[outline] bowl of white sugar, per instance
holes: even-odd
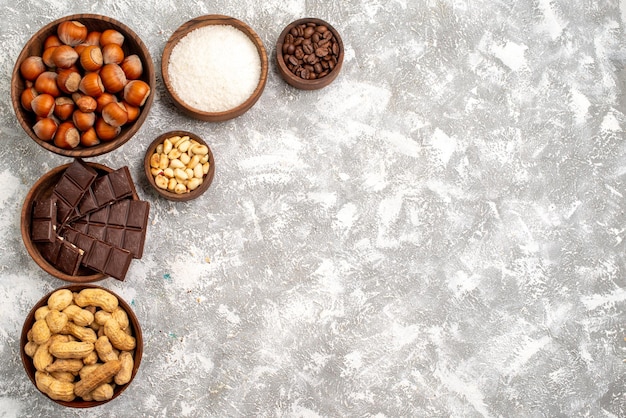
[[[268,69],[268,58],[263,42],[253,29],[245,23],[237,19],[221,15],[205,15],[193,19],[180,26],[170,37],[164,48],[161,65],[162,76],[167,91],[175,104],[184,114],[197,119],[213,122],[225,121],[239,116],[247,111],[257,102],[265,87]]]

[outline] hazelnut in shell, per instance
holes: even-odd
[[[64,21],[59,24],[57,28],[57,34],[59,39],[65,44],[71,46],[75,46],[84,42],[88,34],[88,30],[86,26],[81,23],[77,21]]]
[[[21,105],[28,111],[32,111],[32,107],[31,104],[32,100],[39,94],[34,87],[24,89],[20,97],[20,99]]]
[[[127,123],[128,119],[128,114],[123,104],[118,102],[113,102],[106,105],[102,110],[101,115],[103,120],[108,124],[114,127],[119,127]]]
[[[57,81],[58,76],[56,72],[50,71],[45,71],[36,78],[35,82],[34,87],[37,92],[41,94],[46,93],[52,95],[53,97],[57,97],[61,95],[61,92],[58,86]]]
[[[124,52],[121,46],[115,43],[110,43],[102,46],[102,52],[103,60],[104,64],[111,64],[109,63],[120,64],[124,59]]]
[[[79,90],[85,94],[92,97],[96,98],[103,93],[105,89],[99,73],[95,72],[89,72],[84,75],[79,85]]]
[[[92,146],[97,145],[100,143],[100,139],[98,137],[96,131],[94,127],[92,127],[87,130],[81,133],[80,138],[80,145],[88,147]]]
[[[71,94],[77,91],[79,87],[80,83],[82,77],[78,71],[72,68],[62,69],[57,72],[57,77],[56,79],[57,85],[61,91],[67,94]]]
[[[55,105],[53,113],[56,117],[62,121],[68,120],[72,115],[76,107],[74,101],[70,98],[66,96],[60,96],[55,99]]]
[[[117,93],[123,90],[127,82],[126,76],[123,71],[119,65],[114,63],[105,64],[101,69],[99,74],[105,89],[107,91],[111,93]]]
[[[121,128],[112,126],[105,122],[102,117],[98,117],[94,125],[96,133],[98,137],[102,141],[110,141],[114,139],[118,136],[121,131]]]
[[[99,46],[91,45],[86,45],[83,49],[80,54],[80,63],[82,67],[85,71],[96,71],[102,67],[103,63],[103,55],[102,51]]]
[[[40,56],[30,56],[24,59],[20,65],[20,72],[23,78],[27,80],[33,81],[42,73],[47,70],[43,60]]]
[[[102,32],[100,39],[100,46],[104,46],[108,44],[113,43],[117,44],[121,46],[125,39],[123,34],[118,31],[114,29],[107,29]]]
[[[149,96],[151,91],[149,85],[145,82],[141,80],[130,80],[124,88],[123,96],[125,101],[134,106],[143,106]]]
[[[53,114],[55,103],[55,97],[47,93],[43,93],[36,96],[31,102],[31,106],[32,110],[37,116],[45,118],[49,117]]]
[[[55,134],[57,129],[57,125],[56,121],[52,118],[48,117],[49,118],[43,118],[36,122],[33,126],[33,130],[39,139],[48,142],[52,140]]]
[[[72,149],[76,147],[80,142],[80,134],[78,130],[71,121],[65,121],[58,126],[57,131],[54,137],[54,145],[61,148],[66,149]]]
[[[53,51],[51,58],[55,66],[59,68],[68,68],[75,64],[79,57],[78,53],[72,46],[66,45],[57,46]]]
[[[143,66],[141,60],[137,54],[133,54],[128,56],[124,59],[120,65],[126,76],[127,80],[132,80],[139,79],[143,73]]]

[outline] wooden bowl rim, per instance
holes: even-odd
[[[290,23],[283,29],[276,42],[275,49],[276,60],[280,75],[287,83],[294,87],[304,90],[316,90],[327,86],[333,82],[340,73],[344,58],[344,46],[342,38],[337,29],[327,22],[318,18],[306,17],[294,21]],[[297,76],[290,71],[284,61],[282,51],[282,45],[286,36],[293,27],[303,23],[314,23],[327,26],[333,33],[339,45],[339,54],[338,61],[334,69],[323,78],[312,80],[305,80]]]
[[[27,315],[23,324],[20,339],[20,354],[23,366],[30,380],[38,391],[42,393],[45,397],[63,406],[77,408],[86,408],[98,406],[111,401],[116,398],[127,389],[134,379],[139,369],[143,354],[143,337],[141,327],[139,321],[130,304],[113,291],[98,285],[86,283],[77,284],[70,284],[54,289],[44,296],[37,302],[33,306]],[[105,401],[91,401],[75,400],[71,402],[51,399],[37,388],[34,374],[35,370],[32,359],[25,352],[25,346],[28,341],[27,335],[29,330],[34,322],[35,312],[38,308],[46,304],[49,298],[54,292],[64,289],[68,289],[73,292],[82,290],[87,288],[100,289],[105,290],[115,296],[118,300],[120,305],[126,312],[134,331],[133,335],[136,340],[136,346],[133,357],[134,361],[131,377],[129,382],[121,386],[116,385],[113,397]]]
[[[174,130],[163,133],[153,140],[147,149],[144,158],[144,173],[149,183],[156,192],[161,196],[172,201],[187,201],[195,199],[205,193],[213,182],[215,171],[215,165],[214,156],[211,148],[205,140],[195,133],[183,130]],[[184,136],[187,135],[191,138],[196,140],[206,146],[209,151],[209,171],[205,176],[201,185],[195,190],[182,194],[178,194],[161,189],[157,185],[150,171],[150,159],[157,146],[166,139],[175,136]]]
[[[14,111],[19,123],[30,138],[42,147],[56,154],[69,157],[84,158],[93,157],[108,153],[120,147],[130,140],[140,128],[146,120],[154,99],[156,84],[156,78],[154,64],[148,48],[140,37],[127,25],[113,18],[98,14],[74,14],[62,17],[50,22],[35,32],[29,39],[23,47],[15,62],[12,73],[11,84],[11,100]],[[103,141],[99,144],[91,147],[84,147],[80,145],[76,148],[68,150],[57,147],[51,142],[43,141],[36,136],[29,121],[24,116],[26,111],[22,108],[20,99],[21,93],[24,89],[19,68],[20,64],[28,55],[29,46],[45,33],[52,32],[61,22],[75,20],[81,21],[93,20],[107,23],[119,30],[137,44],[140,51],[132,51],[139,55],[143,63],[145,77],[140,78],[150,85],[151,92],[141,110],[139,117],[112,141]]]
[[[72,276],[60,271],[47,261],[41,254],[37,247],[32,241],[30,234],[30,222],[32,215],[32,204],[41,187],[50,180],[53,176],[61,176],[64,171],[69,167],[71,163],[67,163],[56,167],[46,173],[35,182],[24,199],[21,213],[20,222],[21,237],[27,251],[36,264],[49,274],[57,278],[71,283],[84,284],[102,280],[109,276],[102,273],[94,272],[94,274],[86,275]],[[104,165],[93,162],[86,162],[84,163],[98,171],[107,173],[115,170]],[[137,200],[138,196],[135,191],[133,194],[133,199]]]
[[[238,19],[229,16],[217,14],[210,14],[197,17],[187,21],[178,27],[172,34],[166,43],[162,54],[161,67],[162,78],[167,92],[177,107],[187,115],[200,120],[212,122],[220,122],[232,119],[242,115],[252,107],[262,95],[267,81],[268,69],[268,59],[266,50],[263,42],[257,33],[246,23]],[[218,112],[208,112],[197,109],[184,102],[175,92],[171,83],[168,69],[171,53],[180,40],[193,30],[210,25],[230,25],[240,30],[248,36],[257,48],[261,62],[261,73],[259,81],[255,89],[248,99],[238,106],[229,110]]]

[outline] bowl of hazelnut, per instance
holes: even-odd
[[[344,57],[344,48],[342,39],[338,31],[328,23],[320,19],[314,18],[302,18],[287,25],[281,33],[276,44],[276,60],[279,73],[288,84],[299,89],[308,90],[316,90],[327,86],[335,80],[341,69]]]
[[[20,352],[23,366],[30,380],[42,394],[58,404],[68,407],[83,408],[99,406],[114,399],[127,389],[136,375],[142,358],[143,348],[142,332],[138,319],[127,302],[112,291],[99,286],[87,284],[73,284],[53,290],[38,301],[28,314],[23,325],[20,341]]]
[[[146,119],[153,100],[155,81],[154,65],[148,50],[140,38],[126,25],[109,17],[92,14],[77,14],[63,17],[47,24],[33,35],[23,48],[16,61],[12,72],[11,93],[12,104],[19,123],[28,135],[43,148],[60,155],[72,157],[93,157],[112,151],[127,142],[138,130]]]
[[[156,138],[147,149],[144,159],[144,169],[148,182],[159,195],[169,200],[176,201],[188,201],[196,198],[203,194],[209,187],[213,180],[215,172],[215,163],[213,154],[207,143],[197,135],[186,131],[177,130],[164,133]]]

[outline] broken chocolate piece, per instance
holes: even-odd
[[[54,189],[53,194],[57,199],[57,219],[59,224],[62,225],[72,216],[74,209],[82,199],[92,183],[93,183],[97,176],[97,172],[92,168],[88,166],[79,159],[75,159],[64,172]]]
[[[76,275],[83,259],[84,252],[79,248],[70,242],[59,236],[55,236],[55,240],[52,242],[41,244],[41,254],[47,261],[59,270],[69,275]]]
[[[33,202],[31,229],[31,239],[35,242],[52,242],[55,240],[57,223],[57,209],[56,200],[51,198]]]

